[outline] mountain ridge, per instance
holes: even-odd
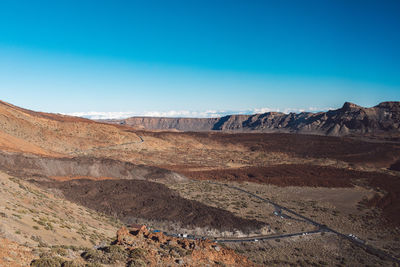
[[[365,108],[350,102],[345,102],[341,108],[324,112],[310,113],[312,112],[291,113],[287,114],[279,112],[271,112],[249,115],[229,115],[217,118],[178,118],[156,117],[132,117],[124,119],[100,120],[104,122],[123,125],[150,130],[205,131],[249,132],[266,132],[299,133],[335,136],[358,135],[363,135],[400,134],[400,102],[396,101],[388,101],[369,108]]]

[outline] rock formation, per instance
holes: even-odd
[[[240,266],[256,266],[246,258],[235,253],[233,250],[225,248],[209,240],[193,240],[168,236],[160,232],[152,233],[144,226],[127,229],[129,228],[122,227],[117,233],[117,239],[115,244],[122,247],[132,255],[139,251],[143,258],[137,257],[148,266],[170,265],[197,266],[217,265]],[[131,258],[131,261],[136,260]]]
[[[165,118],[143,117],[135,117],[119,120],[107,120],[106,122],[125,125],[152,130],[169,130],[173,129],[183,131],[222,131],[245,132],[275,132],[298,133],[337,136],[356,135],[365,135],[400,134],[400,102],[384,102],[374,107],[366,108],[347,102],[339,109],[325,112],[313,113],[307,112],[286,114],[278,112],[270,112],[261,114],[247,115],[230,115],[219,118]]]

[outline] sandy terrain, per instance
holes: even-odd
[[[46,245],[64,245],[91,246],[106,241],[114,235],[119,223],[110,218],[65,200],[56,190],[51,193],[18,178],[13,177],[1,172],[0,173],[0,214],[1,218],[0,227],[0,232],[2,236],[7,238],[20,244],[24,244],[35,247],[39,244]]]

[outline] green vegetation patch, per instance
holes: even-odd
[[[31,262],[31,266],[36,267],[63,267],[64,262],[66,261],[61,258],[57,257],[45,257],[38,259],[34,260]]]
[[[99,250],[91,249],[83,252],[81,255],[85,260],[91,263],[113,264],[121,261],[123,262],[127,260],[128,258],[128,251],[126,251],[123,247],[116,245],[112,245]]]

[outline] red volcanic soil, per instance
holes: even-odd
[[[236,229],[247,232],[261,228],[264,224],[256,220],[252,220],[240,218],[225,210],[207,206],[199,202],[185,199],[179,196],[180,195],[162,184],[140,180],[106,180],[96,181],[84,179],[85,180],[72,180],[60,182],[36,182],[43,186],[60,189],[67,199],[92,209],[117,217],[126,223],[135,218],[142,218],[161,221],[176,222],[180,222],[183,226],[208,227],[221,230],[227,230],[232,231]]]
[[[381,208],[386,219],[391,223],[400,226],[400,177],[392,176],[388,176],[381,177],[375,177],[370,180],[370,185],[375,188],[379,188],[385,191],[386,193],[382,198],[377,194],[370,200],[366,203],[370,206]]]
[[[39,117],[48,119],[53,120],[65,122],[78,122],[95,123],[94,121],[87,119],[79,117],[76,117],[58,114],[48,113],[42,112],[38,112],[22,108],[8,103],[0,100],[0,105],[2,105],[6,106],[11,110],[17,110],[35,117]]]

